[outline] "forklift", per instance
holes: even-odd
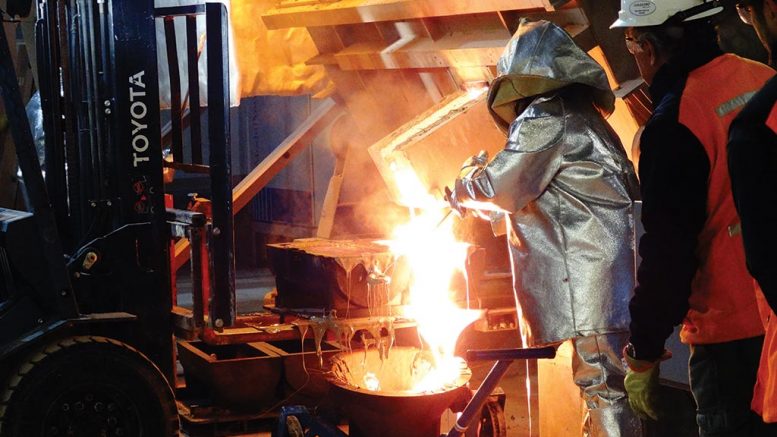
[[[207,242],[207,259],[196,262],[194,282],[209,284],[213,293],[207,309],[198,301],[196,311],[209,313],[208,322],[215,330],[235,323],[235,274],[230,163],[228,30],[226,8],[221,2],[155,9],[153,0],[114,1],[96,0],[31,0],[16,2],[37,15],[36,30],[39,85],[45,130],[45,176],[41,169],[5,33],[0,31],[0,93],[16,150],[27,211],[0,208],[0,437],[23,437],[44,435],[171,436],[179,434],[179,418],[174,391],[176,375],[172,310],[174,287],[171,271],[171,243],[173,236],[188,236],[196,259]],[[174,74],[171,108],[174,162],[163,162],[163,132],[155,24],[160,19],[168,29],[176,16],[187,21],[190,91],[189,119],[199,123],[200,113],[196,55],[196,16],[206,15],[208,70],[208,162],[203,164],[199,124],[192,142],[191,161],[183,165],[180,78]],[[163,167],[177,164],[210,175],[212,191],[212,219],[199,212],[166,208]]]

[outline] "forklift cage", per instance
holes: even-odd
[[[163,141],[170,139],[173,162],[164,162],[166,167],[186,172],[210,174],[212,211],[211,224],[203,214],[169,209],[168,218],[174,237],[186,237],[190,242],[190,262],[193,285],[193,313],[194,329],[205,326],[205,314],[211,328],[220,329],[234,324],[236,319],[234,240],[232,193],[230,120],[229,113],[230,91],[228,31],[228,17],[225,5],[221,3],[208,3],[196,5],[155,9],[155,17],[164,21],[166,56],[170,74],[171,114],[170,135],[163,135]],[[203,165],[198,59],[197,14],[206,17],[207,56],[208,138],[209,148],[208,165]],[[184,111],[184,102],[181,95],[181,81],[175,27],[175,19],[180,17],[186,20],[186,48],[189,97],[188,111]],[[184,162],[183,138],[185,124],[189,126],[191,145],[191,162]],[[211,256],[204,250],[205,244],[210,248]]]

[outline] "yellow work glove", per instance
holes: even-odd
[[[650,417],[654,420],[659,419],[655,407],[657,400],[659,368],[657,363],[647,369],[640,372],[628,369],[624,382],[625,388],[628,394],[628,401],[633,411],[642,418]]]
[[[627,372],[624,381],[624,385],[628,395],[628,400],[631,408],[637,415],[644,419],[649,417],[654,420],[658,420],[658,416],[657,407],[658,403],[659,377],[659,363],[671,357],[670,351],[665,351],[661,358],[655,361],[638,360],[630,356],[625,350],[623,355],[627,365]]]

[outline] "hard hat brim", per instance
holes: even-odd
[[[609,26],[609,29],[619,28],[630,27],[635,27],[634,24],[627,21],[619,18]]]
[[[639,20],[637,19],[623,19],[619,17],[616,21],[611,24],[610,29],[630,27],[644,27],[658,25],[662,24],[668,20],[660,22],[655,22],[647,18]],[[709,17],[719,13],[725,9],[721,6],[719,6],[689,17],[682,21],[686,22]]]
[[[691,21],[712,16],[721,12],[725,9],[723,8],[725,7],[719,6],[687,18],[683,21]]]

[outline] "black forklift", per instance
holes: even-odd
[[[206,313],[213,329],[232,325],[235,319],[232,196],[230,173],[228,37],[226,8],[220,3],[155,9],[152,0],[115,1],[105,0],[30,0],[19,2],[37,16],[36,34],[45,144],[45,176],[41,169],[5,33],[0,31],[0,93],[16,150],[27,211],[0,208],[0,436],[24,437],[49,435],[178,436],[179,419],[175,396],[175,360],[172,316],[171,241],[176,236],[190,238],[194,283],[207,282],[214,291],[209,303],[195,302],[195,312]],[[155,26],[159,20],[170,31],[175,17],[187,24],[190,91],[187,118],[198,124],[201,110],[197,72],[196,17],[206,16],[208,70],[208,162],[204,163],[199,125],[192,129],[191,150],[182,151],[182,102],[179,73],[171,71],[171,127],[165,136],[161,119]],[[163,169],[165,165],[208,174],[211,180],[212,220],[199,212],[166,208]],[[176,162],[163,161],[164,143],[170,142]],[[173,39],[168,41],[168,53],[177,54]]]
[[[275,419],[279,406],[303,389],[292,386],[292,395],[284,394],[279,379],[281,362],[288,380],[310,380],[306,362],[322,362],[315,350],[304,350],[312,335],[300,314],[236,315],[232,174],[231,169],[228,10],[218,2],[155,9],[153,0],[15,0],[16,9],[35,14],[38,74],[45,142],[43,171],[28,119],[5,32],[0,32],[0,94],[12,135],[24,190],[24,210],[0,208],[0,437],[61,436],[176,436],[182,426],[230,420]],[[462,435],[470,420],[480,421],[481,435],[505,436],[504,393],[495,396],[493,389],[513,359],[552,358],[554,349],[482,352],[470,358],[499,361],[450,435]],[[165,196],[165,168],[208,176],[210,197],[206,208],[173,209]],[[303,435],[301,427],[292,435],[288,415],[308,422],[308,435],[342,435],[341,431],[322,425],[303,408],[282,409],[276,436]],[[261,405],[243,415],[216,406],[195,406],[181,402],[182,390],[196,391],[198,385],[208,386],[217,403]],[[169,112],[160,107],[160,70],[157,55],[157,27],[163,29],[169,80]],[[193,299],[190,311],[176,306],[175,272],[188,261]],[[330,100],[311,113],[310,129],[327,126],[343,112],[341,105]],[[204,21],[207,62],[207,107],[200,107],[199,39]],[[189,93],[183,95],[179,65],[186,66]],[[396,320],[393,328],[415,330],[412,320]],[[177,378],[177,357],[185,368],[186,387]],[[259,181],[249,188],[239,184],[234,190],[257,194]],[[201,117],[207,111],[207,142],[203,141]],[[249,378],[246,368],[254,358],[258,368]],[[176,23],[186,22],[184,35],[176,35]],[[276,162],[284,162],[291,152],[280,151]],[[307,132],[291,136],[300,141],[313,135]],[[257,181],[278,170],[274,163]],[[358,279],[366,289],[368,274]],[[167,148],[172,159],[162,159]]]

